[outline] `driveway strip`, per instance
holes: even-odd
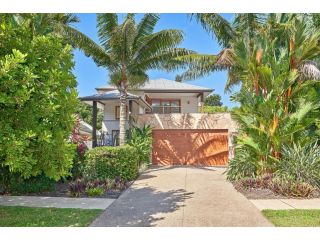
[[[232,184],[226,181],[223,168],[204,168],[182,167],[155,167],[146,171],[115,201],[93,222],[91,226],[104,226],[108,227],[123,226],[129,227],[136,226],[164,226],[168,227],[179,226],[188,226],[192,227],[201,226],[273,226],[251,202],[233,188]]]

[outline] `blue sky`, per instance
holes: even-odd
[[[214,38],[204,31],[200,24],[197,24],[195,20],[191,21],[186,14],[161,14],[160,19],[155,29],[157,31],[170,28],[183,30],[185,34],[184,41],[180,46],[202,53],[214,54],[218,53],[221,49],[217,42]],[[79,95],[82,96],[89,95],[95,93],[95,87],[101,86],[107,84],[108,80],[108,73],[106,69],[99,67],[97,67],[93,60],[85,56],[82,52],[75,50],[75,61],[76,63],[74,71],[78,82],[78,87]],[[224,93],[224,86],[227,79],[227,75],[225,71],[219,71],[202,78],[188,82],[188,83],[215,89],[215,92],[221,95],[223,104],[230,107],[236,106],[235,104],[229,100],[229,95]],[[96,14],[77,14],[81,21],[74,26],[97,42],[99,42],[97,34],[96,23]],[[148,72],[150,79],[165,78],[173,80],[178,72],[168,72],[152,70]],[[231,21],[234,15],[232,14],[222,14],[227,20]],[[138,21],[142,15],[138,15]],[[124,15],[120,15],[120,22],[122,17]]]

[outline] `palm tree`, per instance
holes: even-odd
[[[230,91],[233,86],[241,82],[239,78],[232,72],[234,59],[235,49],[233,49],[234,42],[242,38],[245,43],[247,48],[253,51],[253,40],[268,30],[270,37],[282,39],[284,41],[277,41],[278,48],[288,45],[285,41],[289,36],[294,37],[299,41],[298,35],[293,36],[297,26],[295,22],[306,22],[304,26],[299,26],[310,33],[319,31],[320,26],[315,15],[305,14],[236,14],[235,18],[232,24],[231,24],[218,14],[205,13],[203,14],[192,14],[191,17],[196,19],[202,26],[205,30],[216,37],[218,42],[222,46],[222,51],[215,55],[211,54],[203,55],[198,55],[189,60],[187,55],[180,59],[189,61],[191,64],[189,70],[178,76],[176,80],[179,81],[193,79],[207,75],[215,71],[222,70],[228,70],[228,79],[225,88],[226,91]],[[294,64],[299,68],[299,72],[306,78],[310,77],[320,79],[320,71],[318,67],[319,57],[315,57],[312,61],[308,60]],[[253,81],[255,89],[258,95],[258,88],[257,81]],[[294,47],[294,38],[291,38],[291,46]],[[257,51],[257,59],[262,52]],[[292,56],[292,63],[294,63],[294,56]]]
[[[149,79],[147,72],[149,69],[174,70],[181,66],[185,66],[186,62],[175,58],[179,57],[194,54],[194,52],[186,49],[176,47],[183,41],[183,33],[179,30],[170,29],[154,32],[155,26],[159,19],[159,15],[155,14],[145,14],[140,22],[136,23],[134,14],[127,14],[123,22],[119,23],[118,14],[108,13],[103,14],[97,14],[97,25],[100,44],[96,43],[89,39],[87,40],[88,44],[83,41],[75,41],[78,47],[83,50],[87,56],[91,56],[98,66],[102,66],[108,69],[111,84],[117,87],[120,94],[120,127],[119,142],[122,146],[125,142],[125,131],[127,92],[129,88],[134,88],[145,83]],[[64,31],[69,32],[69,28]]]

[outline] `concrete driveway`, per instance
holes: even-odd
[[[204,226],[272,226],[272,224],[266,220],[255,206],[241,194],[236,191],[230,183],[226,181],[223,168],[204,168],[182,167],[158,167],[149,169],[138,178],[131,187],[107,208],[102,215],[93,222],[91,226],[103,226],[110,227],[121,226],[126,227],[139,226],[143,227],[148,226],[165,226],[169,227],[178,226],[191,226],[189,227]]]

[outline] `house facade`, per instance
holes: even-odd
[[[166,165],[195,165],[208,166],[225,165],[232,154],[232,137],[236,131],[236,124],[233,122],[229,113],[206,114],[201,112],[205,97],[212,93],[213,89],[188,84],[165,79],[159,79],[155,80],[150,80],[142,86],[136,89],[130,89],[127,97],[128,101],[127,106],[127,129],[132,125],[144,126],[142,125],[150,125],[153,130],[153,147],[152,160],[153,164]],[[97,94],[80,98],[90,104],[95,103],[98,107],[104,111],[101,138],[97,145],[117,145],[119,132],[119,116],[120,108],[119,93],[114,86],[109,85],[96,88]]]

